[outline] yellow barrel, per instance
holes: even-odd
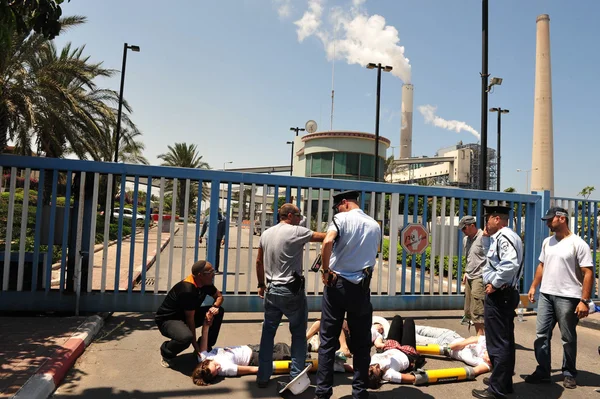
[[[416,372],[414,374],[416,378],[415,385],[424,385],[428,384],[458,381],[470,379],[469,380],[476,378],[472,367],[466,366],[467,367],[429,370]]]
[[[426,355],[447,355],[448,348],[444,345],[432,344],[429,344],[425,345],[418,345],[416,346],[416,350],[419,354]]]
[[[291,360],[282,360],[278,361],[273,361],[273,374],[287,374],[290,372],[291,364]],[[311,364],[312,366],[309,372],[316,372],[318,365],[318,359],[307,359],[305,362],[305,367]]]

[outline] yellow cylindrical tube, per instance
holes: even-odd
[[[282,360],[278,361],[273,361],[273,374],[287,374],[290,372],[291,364],[291,360]],[[318,365],[318,359],[307,359],[305,362],[305,366],[311,364],[312,366],[309,372],[316,372]]]
[[[416,350],[419,354],[428,355],[446,355],[447,353],[447,346],[443,345],[433,344],[427,344],[425,345],[418,345],[416,346]]]
[[[467,366],[467,367],[454,368],[429,370],[416,372],[414,374],[416,378],[415,385],[423,385],[435,383],[449,382],[475,379],[475,374],[472,367]]]

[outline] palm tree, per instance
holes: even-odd
[[[95,82],[96,77],[111,77],[116,71],[103,68],[101,63],[90,63],[90,57],[82,55],[86,46],[73,48],[69,42],[59,53],[53,42],[37,34],[25,35],[15,35],[8,50],[0,55],[0,151],[4,150],[8,137],[15,142],[15,153],[29,156],[36,145],[38,155],[49,157],[62,157],[71,153],[82,159],[91,158],[98,161],[113,161],[115,146],[114,133],[116,126],[116,109],[119,99],[118,93],[112,90],[98,88]],[[123,129],[122,139],[118,158],[125,162],[149,164],[143,155],[144,145],[139,139],[141,133],[129,118],[132,109],[124,100]],[[85,22],[85,18],[76,16],[62,19],[62,30]],[[53,172],[49,173],[44,190],[44,202],[48,204]]]
[[[85,79],[85,74],[75,72],[74,63],[63,59],[59,62],[49,63],[49,42],[44,36],[37,34],[19,34],[15,33],[8,46],[0,51],[0,151],[4,150],[8,139],[17,139],[17,148],[24,153],[32,142],[30,133],[40,116],[56,107],[57,111],[62,108],[62,103],[66,102],[68,92],[60,84],[69,73]],[[63,30],[83,23],[86,18],[78,16],[72,16],[61,20]],[[60,102],[56,102],[56,98],[63,98]]]
[[[396,168],[394,164],[393,165],[394,158],[393,154],[385,160],[384,169],[384,180],[387,181],[388,177],[392,176],[392,175],[395,171]]]
[[[196,144],[176,143],[174,146],[168,146],[168,152],[163,154],[158,155],[158,158],[163,160],[161,166],[168,166],[188,168],[199,169],[210,169],[210,165],[202,160],[202,156],[198,154]],[[177,194],[178,203],[177,212],[181,215],[183,215],[185,203],[185,181],[179,181],[178,186],[178,196]],[[197,197],[198,188],[197,183],[191,182],[189,197],[189,204],[193,204]],[[203,200],[207,198],[209,194],[209,189],[203,182],[202,193]],[[172,183],[169,186],[172,191]]]

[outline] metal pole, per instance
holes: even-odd
[[[376,109],[376,114],[375,137],[375,171],[374,169],[375,174],[374,181],[377,182],[379,181],[379,163],[378,159],[379,151],[379,125],[380,103],[381,77],[382,63],[378,63],[377,66],[378,71],[377,74],[377,86]]]
[[[479,190],[488,190],[487,183],[487,123],[488,101],[488,91],[487,93],[488,80],[488,0],[482,0],[482,60],[481,83],[481,134],[479,174]]]
[[[124,42],[123,55],[123,59],[121,75],[120,91],[119,98],[118,111],[116,131],[115,151],[114,158],[114,162],[117,163],[118,161],[118,156],[120,140],[120,129],[122,114],[123,95],[125,75],[126,63],[128,44]]]
[[[290,169],[290,176],[292,176],[293,169],[294,151],[294,141],[292,141],[291,144],[291,152]]]
[[[497,132],[497,191],[500,192],[501,188],[501,132],[501,115],[503,111],[499,106],[498,109]]]
[[[128,44],[124,42],[123,53],[123,60],[121,74],[121,78],[119,98],[117,121],[116,131],[115,146],[114,162],[117,163],[118,161],[120,138],[120,129],[122,114],[123,95],[125,75]],[[116,189],[117,184],[115,183],[113,186],[111,202],[111,211],[109,217],[112,222],[113,216],[115,207],[115,203]]]

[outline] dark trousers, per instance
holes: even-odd
[[[352,387],[352,394],[354,399],[365,399],[369,397],[367,386],[368,371],[370,362],[371,334],[370,330],[371,326],[373,309],[370,300],[370,292],[369,288],[363,289],[362,284],[354,284],[338,276],[336,284],[332,287],[324,287],[320,331],[320,346],[318,352],[318,363],[316,396],[320,398],[331,398],[333,391],[333,367],[335,359],[335,352],[340,348],[339,337],[345,315],[352,340],[349,348],[353,355],[354,377]]]
[[[219,271],[220,259],[220,253],[222,238],[217,240],[215,244],[216,248],[215,261],[213,265],[213,267],[217,273]],[[208,259],[208,245],[207,243],[206,250],[206,259]]]
[[[193,334],[184,320],[165,320],[167,321],[157,322],[158,328],[162,335],[171,339],[162,343],[160,348],[162,356],[166,359],[171,359],[175,357],[181,352],[186,349],[192,344]],[[216,343],[223,319],[224,309],[221,307],[218,314],[213,318],[213,322],[208,331],[208,350],[210,351]],[[203,326],[205,315],[211,306],[203,306],[196,310],[195,315],[195,324],[196,328]],[[202,337],[198,337],[197,341],[199,345]]]
[[[513,289],[506,289],[504,290],[498,290],[491,294],[487,295],[484,306],[484,317],[486,341],[488,353],[492,364],[492,373],[490,377],[489,391],[499,396],[504,396],[511,392],[513,388],[512,377],[514,372],[515,362],[515,348],[514,325],[515,310],[520,299],[517,291]]]
[[[415,326],[414,319],[408,317],[404,322],[402,316],[397,315],[393,318],[388,334],[387,339],[391,339],[396,341],[402,345],[408,345],[416,349],[416,330]]]

